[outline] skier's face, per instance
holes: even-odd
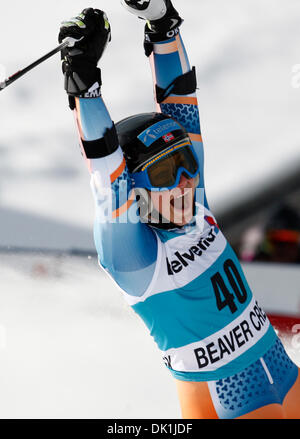
[[[194,201],[195,191],[199,181],[199,177],[197,176],[193,178],[188,178],[182,173],[178,186],[173,189],[159,192],[151,191],[151,199],[153,206],[162,216],[165,220],[179,226],[183,226],[189,223],[193,217],[194,213]]]

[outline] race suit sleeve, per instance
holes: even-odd
[[[122,289],[135,296],[139,296],[144,293],[153,276],[157,254],[157,239],[153,231],[145,224],[141,222],[138,213],[138,208],[131,182],[121,148],[117,146],[112,153],[107,153],[103,150],[110,150],[110,138],[107,134],[114,126],[107,109],[101,96],[93,98],[75,98],[76,107],[74,111],[82,152],[91,175],[91,185],[95,203],[94,239],[99,258],[99,263]]]
[[[194,150],[198,158],[200,169],[200,177],[197,194],[199,196],[201,204],[208,208],[204,184],[204,157],[199,115],[197,95],[195,90],[191,93],[172,93],[172,88],[175,80],[180,80],[184,76],[187,78],[187,73],[192,71],[184,44],[180,33],[169,40],[153,44],[153,51],[150,57],[150,61],[154,85],[157,110],[169,115],[183,125],[187,131],[192,142]],[[162,100],[158,98],[158,88],[165,91],[167,97]],[[193,81],[193,75],[191,75],[184,81]]]

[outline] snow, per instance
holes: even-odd
[[[162,364],[160,356],[144,325],[125,304],[118,290],[99,269],[95,260],[92,233],[94,207],[89,185],[89,176],[80,156],[73,118],[64,92],[59,56],[55,56],[0,93],[0,213],[1,217],[0,246],[60,250],[78,249],[90,252],[90,258],[59,256],[44,253],[32,254],[1,253],[0,270],[0,408],[1,418],[59,417],[138,418],[175,418],[180,416],[175,387],[172,379]],[[234,0],[193,0],[185,1],[173,0],[185,19],[182,34],[192,63],[197,68],[200,111],[206,158],[205,168],[206,188],[211,206],[217,210],[231,204],[300,163],[299,97],[300,89],[295,87],[295,66],[300,63],[298,46],[300,1]],[[103,96],[114,121],[134,113],[154,110],[150,69],[142,47],[143,23],[121,9],[119,2],[82,0],[42,2],[10,0],[1,6],[0,75],[8,76],[56,46],[59,22],[90,6],[105,9],[112,24],[112,41],[101,63],[103,79]],[[256,273],[249,272],[250,279],[256,280]],[[295,360],[300,366],[300,359],[296,351]]]
[[[125,302],[119,291],[97,265],[96,258],[18,254],[2,254],[0,268],[1,287],[0,304],[0,418],[179,418],[180,414],[174,382],[162,361],[161,356],[142,322]]]

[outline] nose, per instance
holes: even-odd
[[[183,189],[187,188],[192,187],[192,180],[189,178],[183,173],[182,172],[179,183],[177,187]]]

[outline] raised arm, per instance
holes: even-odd
[[[195,67],[191,67],[185,47],[179,29],[183,21],[170,0],[157,0],[150,3],[147,8],[137,0],[122,0],[124,7],[133,13],[147,20],[145,27],[145,40],[144,45],[146,54],[149,58],[152,72],[155,94],[156,110],[169,115],[183,125],[189,134],[199,161],[200,169],[200,179],[198,187],[203,189],[203,202],[208,208],[204,187],[204,157],[196,89],[196,72]]]
[[[106,16],[102,11],[88,8],[75,18],[63,23],[60,31],[59,40],[62,41],[66,37],[76,38],[75,47],[66,49],[62,54],[63,62],[63,71],[65,75],[65,88],[69,96],[70,107],[74,112],[82,154],[86,161],[91,175],[91,185],[95,201],[96,211],[94,230],[95,241],[100,263],[121,287],[135,295],[143,294],[153,275],[156,260],[157,244],[155,235],[146,225],[141,223],[137,214],[137,205],[123,154],[119,144],[115,128],[101,95],[101,75],[97,63],[110,39],[110,26]]]
[[[198,187],[203,188],[204,202],[205,206],[208,207],[204,187],[204,153],[201,132],[197,97],[196,92],[196,76],[195,67],[191,68],[184,44],[178,28],[174,36],[169,39],[159,42],[155,42],[152,46],[152,51],[150,55],[150,60],[155,90],[155,98],[158,111],[169,115],[175,119],[185,127],[188,132],[198,158],[200,166],[200,178]],[[146,35],[150,34],[149,39],[151,39],[151,31],[146,30]]]

